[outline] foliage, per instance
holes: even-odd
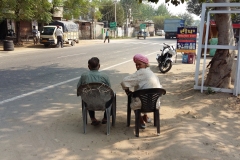
[[[176,6],[180,5],[182,3],[183,5],[184,1],[188,1],[186,0],[165,0],[165,3],[171,3]]]
[[[160,0],[147,0],[149,2],[156,3]],[[142,0],[136,0],[140,2],[138,3],[142,3],[144,1]]]
[[[167,8],[166,5],[167,4],[161,3],[155,12],[155,15],[158,16],[171,16],[171,14]]]
[[[52,8],[52,4],[47,1],[49,0],[43,0],[41,1],[35,1],[35,6],[34,4],[35,9],[33,15],[34,13],[33,19],[37,20],[40,23],[47,23],[51,21],[52,19],[52,15],[50,11]]]
[[[201,15],[202,3],[206,1],[200,0],[190,0],[188,1],[187,2],[187,11],[198,16]],[[231,14],[232,20],[235,23],[239,23],[240,19],[240,18],[239,14]],[[205,17],[205,22],[207,19],[207,13],[210,9],[211,11],[211,8],[206,8],[206,11],[207,9],[204,19]],[[232,3],[240,2],[240,0],[231,0]],[[209,0],[206,2],[213,3],[213,1],[211,0]],[[210,15],[211,17],[209,18],[214,19],[214,15]]]
[[[100,6],[99,8],[100,4],[100,0],[91,0],[88,5],[87,8],[89,11],[88,13],[91,17],[92,21],[96,19],[100,19],[102,16],[101,12],[99,10]]]
[[[113,22],[115,21],[115,5],[112,0],[106,0],[102,1],[100,5],[102,7],[98,10],[101,12],[102,16],[102,18],[100,20],[104,21]],[[117,24],[118,26],[122,26],[124,21],[124,12],[123,8],[121,4],[117,2],[116,5],[116,18]]]
[[[127,17],[131,17],[132,16],[137,19],[139,11],[139,9],[140,5],[143,5],[141,4],[140,4],[135,0],[120,0],[120,4],[121,4],[124,10],[124,15],[126,20]]]
[[[187,11],[191,13],[199,16],[201,14],[202,4],[203,3],[199,3],[199,0],[191,0],[187,1],[187,8],[186,6]]]
[[[54,6],[63,6],[64,2],[63,1],[65,0],[52,0],[53,7]]]
[[[143,21],[147,20],[151,20],[154,15],[155,15],[155,11],[153,7],[151,5],[147,4],[143,4],[139,5],[139,6],[138,10],[137,10],[133,12],[134,18],[135,19],[143,20]]]
[[[167,17],[163,16],[155,16],[154,18],[153,16],[153,20],[155,28],[156,29],[164,29],[164,19]]]
[[[181,4],[182,3],[183,5],[184,1],[188,1],[186,0],[165,0],[165,3],[171,3],[176,6]],[[154,3],[158,3],[159,0],[145,0],[146,1]],[[138,1],[140,3],[142,3],[144,0],[135,0]]]
[[[63,2],[64,10],[63,14],[63,18],[67,19],[71,19],[73,18],[78,19],[82,14],[86,14],[89,10],[88,9],[90,8],[86,7],[90,4],[89,3],[87,0],[67,0]]]
[[[52,7],[51,3],[48,2],[48,0],[37,1],[31,0],[2,0],[2,2],[0,5],[0,18],[2,18],[13,19],[17,21],[24,20],[36,20],[40,21],[49,22],[51,19],[51,15],[50,10]]]
[[[187,13],[179,14],[178,17],[185,20],[185,25],[187,26],[191,26],[194,22],[193,16],[190,14],[186,12]]]
[[[212,88],[208,87],[206,93],[206,94],[210,95],[208,94],[214,94],[215,92]]]

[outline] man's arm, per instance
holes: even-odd
[[[125,93],[129,96],[131,93],[132,95],[132,91],[129,90],[129,88],[127,89],[125,89]]]
[[[134,87],[138,85],[139,81],[138,77],[137,72],[134,73],[124,78],[122,82],[121,83],[122,88],[125,90],[129,88]]]

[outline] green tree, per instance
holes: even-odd
[[[134,0],[120,0],[120,2],[124,10],[124,12],[125,20],[130,17],[132,16],[133,18],[137,18],[139,11],[139,7],[143,4],[138,4],[140,3],[138,1]]]
[[[88,13],[89,9],[89,5],[90,5],[88,0],[67,0],[63,2],[64,10],[63,14],[63,18],[67,19],[71,19],[73,18],[78,19],[80,16],[85,14]]]
[[[108,21],[108,23],[113,22],[115,22],[115,2],[114,4],[112,0],[105,0],[101,2],[100,7],[101,5],[100,11],[103,16],[102,17],[100,20]],[[118,1],[116,4],[116,18],[117,24],[118,26],[122,26],[124,22],[124,11],[122,6]]]
[[[202,3],[199,3],[199,0],[190,0],[188,1],[187,2],[187,3],[186,7],[187,11],[198,16],[201,14]]]
[[[166,17],[164,16],[155,16],[154,18],[153,16],[153,20],[155,28],[156,29],[164,29],[164,21]]]
[[[155,12],[155,15],[158,16],[170,16],[171,14],[168,9],[167,10],[166,4],[162,3],[160,5]]]
[[[93,34],[94,36],[93,29],[93,22],[96,21],[96,20],[101,18],[102,16],[101,12],[99,11],[100,7],[100,0],[91,0],[91,2],[89,4],[87,8],[89,9],[89,13],[88,13],[90,16],[92,20],[92,24],[90,29],[91,33],[90,31],[90,36],[93,40],[94,37]]]
[[[133,14],[134,19],[145,20],[152,20],[152,18],[153,18],[155,14],[155,10],[154,9],[151,5],[147,4],[142,4],[141,6],[140,4],[138,10],[134,10],[132,14]]]
[[[16,35],[17,43],[21,42],[20,41],[20,21],[23,20],[35,20],[39,21],[50,22],[51,18],[51,14],[50,11],[52,7],[52,4],[46,0],[37,1],[33,0],[3,0],[0,4],[0,16],[3,20],[3,18],[11,19],[15,20],[16,24]]]
[[[182,14],[178,14],[178,17],[184,20],[185,20],[185,25],[190,26],[194,23],[194,20],[192,15],[188,13],[180,13]]]

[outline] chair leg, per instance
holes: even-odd
[[[154,118],[154,125],[156,128],[156,112],[153,112]]]
[[[111,110],[112,106],[111,106],[106,109],[107,121],[107,135],[111,134],[110,133],[110,118]]]
[[[128,96],[128,100],[127,109],[127,127],[131,126],[130,125],[131,115],[131,109],[130,105],[131,101],[131,96]]]
[[[141,117],[140,113],[141,114],[140,110],[135,110],[135,136],[138,137],[139,137],[139,133],[140,121],[140,115]]]
[[[86,123],[87,115],[86,117],[87,113],[86,115],[87,111],[87,110],[85,106],[83,105],[82,109],[83,123],[83,131],[85,135],[86,131]]]
[[[157,110],[155,112],[156,116],[156,120],[157,132],[158,137],[160,134],[160,119],[159,110]]]
[[[86,118],[86,125],[88,122],[88,111],[87,107],[85,112]]]
[[[82,102],[82,113],[84,113],[83,110],[83,105],[86,109],[86,113],[85,111],[86,117],[86,121],[85,121],[87,125],[87,111],[88,111],[86,107],[86,104],[83,100]]]
[[[112,114],[112,126],[114,127],[115,126],[116,116],[116,94],[114,94],[114,98],[111,112]]]

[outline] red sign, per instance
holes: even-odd
[[[177,38],[196,38],[197,36],[197,34],[177,34]]]
[[[185,39],[181,39],[176,42],[189,42],[196,43],[196,40],[191,40]]]

